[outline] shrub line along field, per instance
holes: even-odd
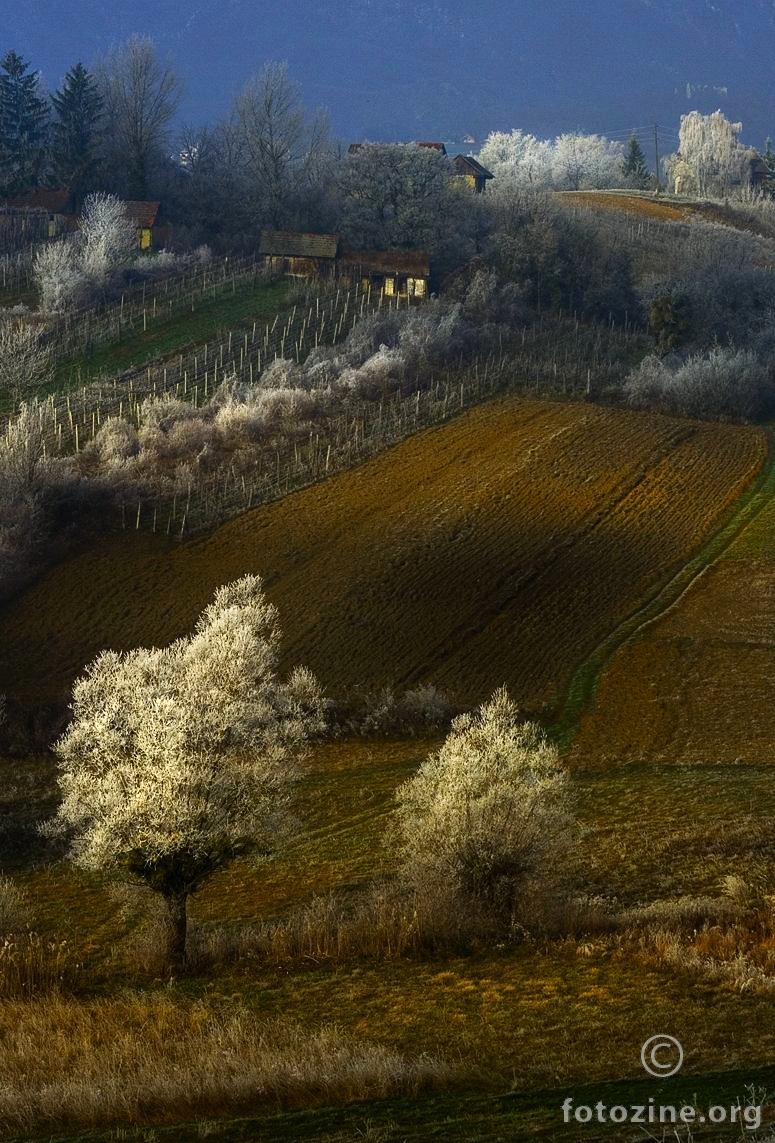
[[[0,690],[26,701],[63,701],[74,678],[101,648],[165,643],[189,629],[216,586],[250,570],[264,574],[270,596],[281,610],[286,661],[307,663],[331,692],[431,680],[469,705],[505,682],[525,709],[552,711],[577,665],[693,554],[755,477],[765,458],[766,439],[759,429],[697,423],[596,407],[507,398],[474,409],[443,427],[422,432],[359,468],[241,516],[202,539],[178,545],[138,534],[113,537],[53,569],[1,613],[0,628],[6,659],[0,674]]]

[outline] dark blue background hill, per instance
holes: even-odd
[[[193,124],[222,114],[234,92],[268,59],[287,60],[308,105],[328,107],[336,134],[345,139],[459,138],[468,132],[480,139],[490,130],[518,127],[543,135],[574,129],[615,133],[656,121],[676,131],[680,114],[695,107],[707,112],[720,106],[730,118],[744,120],[744,140],[759,146],[775,126],[775,0],[316,0],[66,0],[0,0],[0,50],[15,49],[42,71],[47,87],[57,87],[66,68],[80,57],[88,65],[102,49],[134,32],[151,34],[185,78],[188,90],[180,118]]]

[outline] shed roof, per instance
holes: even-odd
[[[67,213],[70,206],[71,196],[67,189],[57,189],[37,188],[18,195],[2,200],[2,205],[13,209],[30,210],[38,210],[61,214]]]
[[[454,157],[453,161],[456,168],[461,174],[470,174],[480,178],[489,179],[493,179],[494,175],[480,164],[476,159],[469,155],[458,154]]]
[[[387,274],[403,274],[416,277],[428,277],[430,273],[430,259],[426,251],[413,251],[347,250],[342,253],[340,264],[344,266],[360,267],[363,271]]]
[[[160,203],[156,202],[135,200],[124,200],[123,204],[125,208],[127,216],[138,227],[147,228],[151,228],[156,225],[157,217],[160,207]]]
[[[258,254],[271,256],[292,257],[327,258],[332,259],[336,257],[339,241],[339,235],[264,230],[261,234]]]

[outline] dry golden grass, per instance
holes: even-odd
[[[393,1049],[350,1037],[332,1026],[315,1029],[278,1019],[262,1019],[240,1005],[183,1000],[159,995],[127,994],[112,999],[80,1002],[54,997],[27,1004],[8,1002],[0,1007],[0,1042],[2,1046],[2,1080],[0,1084],[0,1131],[39,1130],[49,1124],[84,1127],[114,1123],[171,1122],[203,1115],[231,1113],[268,1104],[274,1108],[378,1098],[443,1088],[452,1082],[455,1072],[435,1056],[406,1059]]]
[[[581,721],[580,733],[569,755],[573,765],[598,765],[607,761],[665,761],[681,763],[771,762],[775,760],[775,509],[771,504],[740,535],[718,561],[697,578],[685,595],[659,620],[623,646],[604,673],[594,704]]]
[[[0,689],[27,700],[62,699],[84,665],[102,648],[165,643],[189,629],[216,586],[251,570],[265,575],[270,598],[280,608],[286,664],[303,662],[314,670],[330,692],[431,681],[467,705],[484,698],[503,682],[528,709],[554,702],[575,665],[699,545],[753,478],[765,455],[764,435],[756,429],[703,424],[592,406],[509,399],[479,407],[444,427],[421,433],[356,470],[253,511],[197,541],[178,546],[133,533],[113,538],[53,570],[3,611],[0,623],[6,666],[0,672]]]
[[[264,1021],[281,1019],[308,1029],[335,1024],[354,1042],[370,1040],[411,1062],[426,1052],[461,1065],[459,1084],[469,1089],[483,1080],[493,1091],[553,1089],[547,1104],[556,1109],[558,1086],[640,1075],[639,1045],[658,1028],[678,1037],[687,1051],[687,1071],[694,1077],[732,1065],[764,1065],[775,1050],[771,990],[758,984],[740,990],[731,978],[682,952],[707,922],[727,932],[737,923],[732,895],[721,900],[720,879],[736,870],[761,867],[763,880],[775,885],[775,792],[766,767],[642,767],[572,777],[584,834],[579,873],[583,887],[618,899],[607,903],[611,913],[623,912],[627,931],[602,924],[593,907],[568,918],[567,930],[580,936],[476,950],[466,955],[418,948],[417,932],[397,925],[393,951],[381,944],[391,921],[390,908],[375,914],[348,911],[370,880],[393,869],[390,851],[380,843],[395,786],[437,742],[359,742],[317,746],[299,808],[308,830],[274,862],[254,868],[244,861],[214,878],[192,901],[193,943],[202,960],[193,977],[176,985],[145,978],[145,985],[179,1008],[179,1026],[187,1022],[186,1007],[201,998],[208,1012],[242,1003]],[[14,877],[34,904],[38,921],[72,929],[72,942],[98,972],[81,984],[82,1018],[102,1026],[102,1011],[83,993],[85,987],[116,996],[116,1020],[134,1025],[122,1015],[129,975],[109,951],[123,941],[127,926],[107,885],[62,863]],[[143,1122],[230,1113],[230,1102],[193,1107],[172,1086],[172,1099],[130,1113]],[[5,1043],[5,1021],[25,1029],[22,1010],[39,1011],[36,1003],[0,1005],[0,1043]],[[113,1051],[109,1036],[94,1049],[94,1077],[100,1060],[109,1071]],[[153,951],[153,926],[140,941],[143,956]],[[298,1103],[339,1097],[298,1092]],[[157,1001],[153,993],[136,999],[138,1012]],[[649,945],[653,926],[668,934]],[[723,938],[717,939],[711,959],[719,960]],[[150,955],[140,974],[155,971]],[[89,1114],[95,1102],[86,1094],[83,1104]],[[107,957],[94,966],[95,950]]]

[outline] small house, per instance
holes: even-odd
[[[19,195],[3,200],[2,206],[12,211],[28,212],[30,217],[35,216],[40,220],[46,215],[45,236],[53,239],[72,227],[72,198],[70,192],[65,189],[36,188]]]
[[[331,277],[335,272],[339,240],[339,235],[263,230],[260,239],[259,254],[270,271],[294,277]]]
[[[133,200],[124,200],[123,204],[128,218],[134,223],[136,230],[137,244],[140,250],[144,251],[154,248],[163,244],[168,235],[168,228],[163,228],[159,223],[160,202]]]
[[[395,296],[411,298],[424,298],[428,295],[430,276],[430,261],[427,253],[419,251],[405,251],[352,250],[343,252],[338,260],[338,270],[340,277],[352,284],[360,283],[363,289],[383,290],[386,296]]]
[[[455,180],[478,195],[485,192],[487,181],[494,178],[493,174],[479,163],[476,159],[469,155],[457,154],[452,161],[455,169]]]

